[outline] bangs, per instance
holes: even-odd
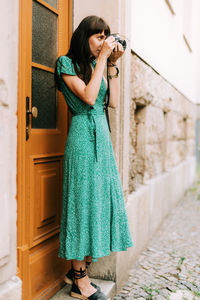
[[[89,37],[94,34],[100,33],[104,31],[104,33],[107,37],[110,33],[110,28],[106,22],[101,18],[94,17],[94,19],[92,20],[90,28],[88,33],[88,37]]]

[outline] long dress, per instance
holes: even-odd
[[[71,59],[66,56],[62,56],[58,58],[57,67],[57,71],[59,78],[60,88],[64,96],[72,115],[72,119],[65,146],[63,172],[63,199],[61,220],[59,257],[69,260],[74,259],[79,260],[83,260],[85,256],[92,256],[92,261],[96,261],[100,257],[108,256],[111,251],[124,251],[133,245],[129,229],[128,221],[125,207],[122,187],[118,170],[116,164],[109,130],[106,117],[104,111],[104,99],[106,92],[106,88],[103,76],[95,105],[91,106],[81,100],[67,87],[62,78],[62,73],[68,74],[73,76],[76,75],[73,64]],[[93,67],[97,64],[94,60]]]

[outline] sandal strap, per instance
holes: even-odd
[[[86,269],[84,270],[83,271],[81,267],[80,270],[75,270],[73,267],[74,275],[74,279],[79,279],[84,277],[88,274],[86,274]]]

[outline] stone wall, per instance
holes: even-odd
[[[193,156],[195,149],[195,105],[189,102],[189,100],[185,97],[150,67],[138,58],[136,55],[132,54],[131,62],[132,66],[131,71],[131,91],[130,114],[130,161],[129,184],[129,193],[137,189],[137,187],[153,177],[178,165],[189,156]]]

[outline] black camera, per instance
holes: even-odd
[[[125,50],[127,45],[126,41],[121,39],[120,35],[117,33],[115,34],[111,34],[108,36],[112,36],[116,39],[114,40],[118,42],[123,46],[124,52]]]

